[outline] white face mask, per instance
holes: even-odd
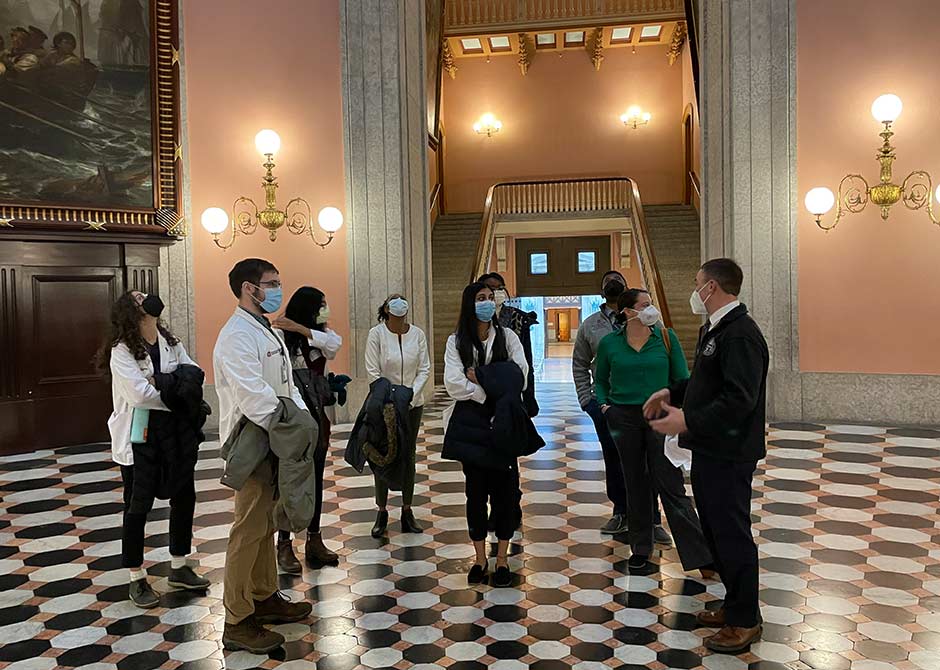
[[[501,307],[504,303],[508,301],[508,295],[505,289],[498,289],[494,291],[494,300],[496,303],[497,307]]]
[[[708,313],[706,302],[707,299],[703,300],[700,294],[700,289],[694,289],[690,297],[690,305],[692,313],[698,315],[707,315]],[[712,297],[710,293],[709,298]]]
[[[316,321],[319,325],[325,324],[329,321],[330,315],[329,306],[323,306],[320,311]]]
[[[653,326],[661,320],[661,315],[658,309],[654,305],[649,305],[638,312],[638,317],[641,323],[645,326]]]

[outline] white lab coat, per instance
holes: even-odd
[[[365,361],[369,384],[380,378],[387,379],[394,384],[411,388],[413,392],[412,408],[424,406],[424,390],[430,375],[431,366],[425,333],[415,325],[410,325],[408,332],[401,336],[391,331],[385,323],[380,323],[369,331],[366,344]]]
[[[111,436],[112,456],[113,461],[121,465],[128,466],[133,465],[133,453],[130,439],[132,423],[132,414],[135,407],[160,411],[169,411],[161,400],[159,391],[148,381],[155,373],[152,361],[148,354],[143,360],[136,360],[128,347],[122,342],[111,348],[110,369],[112,381],[113,412],[108,421],[109,432]],[[173,373],[181,364],[196,365],[187,353],[181,343],[171,347],[162,334],[159,334],[161,373]]]
[[[443,419],[445,432],[457,401],[472,400],[481,404],[486,403],[486,394],[483,388],[469,380],[465,373],[464,366],[457,349],[456,340],[456,334],[451,334],[447,341],[445,352],[444,386],[448,394],[454,401],[444,412]],[[507,351],[511,360],[516,363],[522,373],[527,386],[528,365],[521,342],[515,332],[507,328],[503,328],[506,340]],[[492,349],[495,338],[495,330],[491,325],[487,339],[484,343],[485,360],[483,362],[475,361],[478,367],[492,362]]]
[[[291,398],[302,410],[306,407],[293,381],[290,357],[282,338],[277,332],[261,324],[248,312],[239,306],[219,333],[213,354],[215,387],[219,400],[219,439],[224,443],[243,416],[266,430],[279,406],[279,397]]]

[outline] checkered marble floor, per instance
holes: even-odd
[[[82,446],[0,459],[0,668],[42,670],[58,667],[84,667],[99,670],[302,668],[337,670],[364,667],[483,669],[706,668],[710,670],[939,670],[940,662],[940,431],[811,425],[776,425],[769,428],[770,454],[756,481],[753,511],[760,545],[764,640],[739,656],[709,655],[700,643],[708,631],[695,628],[693,611],[718,604],[723,587],[681,572],[674,550],[663,551],[646,575],[627,573],[628,547],[597,532],[610,512],[603,491],[603,464],[590,420],[579,411],[571,385],[541,385],[542,414],[536,421],[548,445],[522,465],[524,529],[513,545],[514,589],[469,588],[464,577],[473,556],[466,535],[462,476],[457,464],[440,460],[441,399],[428,408],[419,449],[416,513],[429,529],[419,537],[399,534],[394,521],[387,541],[368,536],[374,518],[371,477],[358,475],[341,460],[348,425],[335,429],[323,523],[327,542],[343,555],[339,567],[281,577],[281,588],[315,604],[312,622],[277,627],[289,640],[284,649],[269,657],[220,651],[223,616],[220,585],[233,493],[221,485],[217,442],[204,444],[197,472],[196,557],[214,583],[208,595],[174,592],[166,585],[168,508],[159,502],[149,525],[147,568],[162,596],[160,608],[144,612],[126,601],[126,572],[120,569],[121,478],[104,445]]]

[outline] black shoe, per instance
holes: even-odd
[[[604,534],[614,535],[626,532],[628,529],[627,519],[626,515],[620,514],[614,514],[610,520],[601,527],[600,532]]]
[[[654,542],[657,544],[671,546],[672,544],[672,538],[668,531],[661,525],[655,525],[653,533]]]
[[[375,523],[371,531],[371,536],[377,539],[383,537],[385,534],[387,529],[389,516],[387,510],[380,510],[377,514]]]
[[[642,555],[633,553],[628,560],[628,567],[633,570],[638,570],[647,567],[649,557]]]
[[[407,508],[408,509],[402,509],[401,518],[401,528],[404,533],[411,533],[415,534],[422,533],[424,529],[419,525],[415,518],[411,509]]]
[[[172,587],[182,589],[196,591],[203,591],[208,589],[210,585],[209,580],[199,575],[188,565],[184,565],[183,567],[175,569],[171,569],[168,580],[168,584]]]
[[[129,598],[136,606],[142,609],[150,609],[159,605],[159,597],[154,591],[148,582],[146,578],[130,582],[129,589]]]
[[[496,568],[493,579],[493,586],[499,588],[504,588],[512,586],[513,576],[508,566],[503,565]]]
[[[480,565],[475,563],[471,568],[468,574],[468,584],[481,584],[486,580],[487,574],[487,568],[486,564]]]

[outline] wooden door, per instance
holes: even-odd
[[[603,274],[610,269],[611,257],[611,240],[609,235],[599,236],[515,239],[517,295],[526,296],[591,295],[598,293]]]
[[[12,241],[0,245],[0,375],[0,454],[19,452],[69,445],[109,441],[107,422],[112,406],[109,378],[95,366],[95,356],[107,334],[111,305],[127,287],[155,291],[159,253],[157,245],[56,242]]]
[[[567,310],[562,310],[558,312],[557,341],[560,342],[570,342],[570,325],[569,314]]]

